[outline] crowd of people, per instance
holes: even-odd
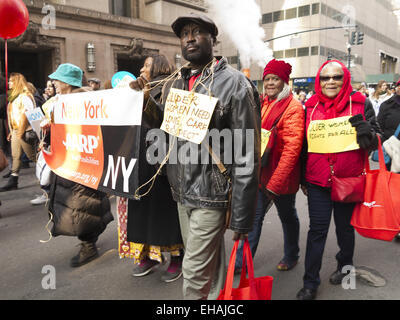
[[[300,224],[296,208],[296,195],[300,188],[308,200],[308,211],[310,222],[306,246],[303,285],[296,296],[300,300],[316,299],[321,280],[319,275],[332,215],[334,219],[339,250],[336,256],[337,263],[329,280],[332,285],[339,285],[346,274],[341,272],[344,266],[352,265],[355,247],[355,233],[350,221],[355,204],[332,200],[332,176],[344,177],[358,177],[364,170],[364,158],[378,147],[378,134],[384,142],[393,136],[400,123],[400,80],[396,85],[395,93],[389,92],[387,82],[381,81],[372,95],[362,86],[354,90],[351,84],[351,74],[344,64],[337,60],[326,61],[316,74],[315,92],[293,92],[289,84],[292,66],[284,61],[272,60],[264,67],[262,96],[246,76],[229,65],[226,58],[215,56],[213,50],[218,34],[218,27],[205,15],[191,14],[177,18],[171,28],[180,40],[183,57],[189,62],[177,71],[163,55],[153,55],[146,59],[139,77],[130,83],[130,89],[144,92],[143,116],[141,130],[141,147],[147,148],[146,134],[149,130],[160,128],[167,96],[171,87],[219,98],[208,129],[239,131],[244,135],[250,129],[255,135],[251,142],[243,139],[233,145],[220,144],[220,150],[207,149],[215,163],[168,163],[158,176],[149,194],[140,200],[128,200],[128,240],[135,247],[133,277],[145,276],[166,260],[164,253],[170,253],[170,265],[161,278],[165,282],[173,282],[183,275],[183,295],[185,299],[217,299],[225,281],[226,267],[224,235],[227,228],[233,231],[233,241],[248,239],[253,257],[256,253],[265,216],[272,205],[276,206],[283,230],[283,256],[276,266],[279,271],[287,272],[297,266],[300,255],[299,236]],[[99,90],[102,82],[94,78],[86,80],[83,71],[75,65],[64,63],[50,76],[45,89],[41,94],[20,74],[10,74],[7,106],[5,92],[1,91],[0,128],[1,148],[12,157],[11,170],[5,175],[9,181],[0,188],[0,192],[17,190],[22,153],[35,163],[38,149],[51,147],[50,133],[51,112],[56,95]],[[71,267],[79,267],[98,257],[96,241],[113,218],[108,195],[52,174],[51,182],[46,186],[41,186],[44,192],[31,204],[46,204],[53,223],[52,235],[76,236],[83,242],[80,251],[70,261]],[[348,151],[341,145],[320,146],[312,139],[314,129],[347,116],[356,146]],[[43,122],[40,148],[24,113],[40,106],[48,119]],[[144,155],[140,160],[139,185],[160,172],[160,168],[150,165]],[[236,149],[233,164],[225,161],[226,148]],[[242,269],[242,245],[238,252],[235,268],[236,273]],[[179,149],[187,142],[171,139]],[[243,163],[250,164],[251,170],[240,171]],[[267,141],[262,140],[262,132],[267,133]],[[103,88],[111,88],[107,82]],[[5,86],[0,82],[0,91]]]

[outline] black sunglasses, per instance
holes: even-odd
[[[343,79],[343,75],[336,75],[334,76],[320,76],[320,81],[325,82],[327,82],[332,79],[332,80],[337,81],[342,81]]]

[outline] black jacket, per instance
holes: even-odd
[[[108,223],[112,221],[113,217],[111,211],[109,199],[105,193],[95,190],[65,179],[61,177],[54,175],[49,197],[48,209],[53,215],[53,223],[52,234],[54,237],[59,235],[76,236],[80,238],[97,238],[105,229]]]
[[[400,123],[400,105],[397,101],[397,95],[396,95],[386,101],[381,105],[379,113],[377,118],[383,135],[382,142],[383,142],[390,138],[394,134]]]
[[[215,67],[213,77],[211,68],[206,68],[203,73],[196,81],[197,84],[203,78],[202,85],[197,86],[195,92],[209,96],[209,87],[213,96],[219,99],[210,123],[209,130],[216,129],[220,132],[225,129],[231,134],[240,132],[239,136],[246,137],[246,129],[254,134],[254,141],[249,141],[250,145],[246,145],[246,139],[241,140],[233,140],[227,143],[227,150],[223,149],[225,144],[221,142],[219,150],[213,150],[219,155],[227,170],[232,182],[232,215],[230,229],[240,233],[247,233],[252,229],[255,210],[259,179],[260,157],[260,138],[261,116],[259,98],[257,90],[249,79],[240,72],[229,66],[225,58],[219,58],[219,62]],[[191,150],[197,150],[197,164],[171,163],[171,158],[167,166],[167,174],[175,201],[185,206],[193,208],[228,208],[229,184],[227,178],[221,174],[216,164],[211,162],[206,146],[198,145],[178,139],[176,143],[178,156],[183,146],[190,146]],[[163,101],[165,102],[171,87],[179,89],[188,90],[188,83],[191,75],[191,68],[183,68],[179,77],[167,83],[163,89]],[[160,127],[163,117],[164,106],[151,100],[144,112],[155,121],[154,125]],[[209,158],[209,164],[204,164],[204,155]],[[246,168],[251,170],[239,172]],[[230,156],[233,161],[228,161]],[[212,146],[211,140],[208,145]],[[170,137],[170,142],[174,138]]]
[[[140,243],[159,246],[171,246],[183,243],[179,222],[177,205],[172,196],[170,186],[166,175],[158,175],[149,193],[138,201],[129,199],[128,206],[127,239],[129,242]],[[148,132],[151,128],[142,120],[140,143],[140,148],[142,156],[138,158],[139,174],[139,185],[141,186],[150,180],[157,172],[158,166],[153,166],[148,163],[145,155],[147,147],[146,136]],[[149,92],[155,101],[160,101],[162,85],[158,85]],[[158,81],[163,79],[167,76],[162,76],[151,80]],[[150,186],[149,185],[141,190],[142,195]]]

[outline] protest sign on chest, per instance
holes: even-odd
[[[164,115],[164,120],[161,126],[161,129],[169,134],[194,143],[199,144],[203,141],[206,136],[214,110],[219,99],[213,97],[193,92],[172,88],[169,93],[165,106]]]
[[[315,153],[327,154],[345,152],[359,149],[360,148],[357,142],[355,129],[351,125],[349,121],[351,116],[342,117],[326,120],[315,120],[311,121],[307,132],[308,148],[308,152]]]

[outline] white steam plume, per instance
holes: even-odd
[[[264,68],[266,64],[273,58],[273,52],[264,41],[265,35],[264,29],[260,26],[261,14],[261,10],[257,3],[253,0],[206,0],[210,9],[209,12],[219,29],[220,29],[229,36],[239,52],[241,64],[243,68],[250,68],[251,63],[257,63],[260,67]]]
[[[392,5],[395,16],[396,15],[398,19],[399,24],[400,26],[400,0],[391,0]]]

